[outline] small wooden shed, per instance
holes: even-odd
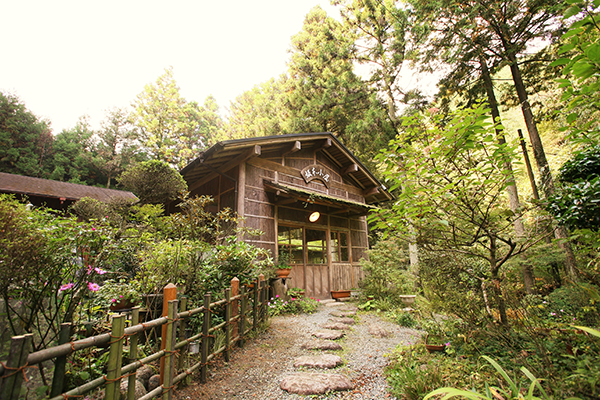
[[[211,195],[215,200],[215,210],[229,207],[245,218],[245,225],[263,231],[260,237],[246,238],[248,242],[271,250],[275,260],[281,254],[286,253],[292,266],[287,285],[305,289],[307,295],[321,299],[330,298],[330,291],[355,288],[363,277],[359,262],[368,249],[368,235],[365,215],[378,203],[389,201],[392,197],[382,184],[363,166],[349,150],[330,133],[306,133],[223,141],[211,147],[181,171],[188,184],[191,195]]]

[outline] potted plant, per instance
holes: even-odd
[[[297,288],[298,287],[293,287],[287,290],[287,295],[293,298],[297,298],[304,297],[305,295],[305,289]]]
[[[345,298],[350,297],[351,290],[337,290],[335,291],[331,291],[332,298],[335,299]]]
[[[96,293],[96,302],[103,307],[110,307],[111,310],[115,310],[131,308],[141,303],[142,296],[135,281],[126,282],[123,278],[117,281],[110,279],[105,282],[98,290]]]
[[[414,304],[416,297],[416,295],[399,295],[400,298],[403,304],[407,307],[412,306],[410,305]]]
[[[445,332],[441,324],[437,321],[433,315],[431,319],[423,321],[422,324],[422,328],[426,331],[425,346],[428,352],[441,352],[445,350],[446,346],[446,337]]]
[[[287,277],[290,273],[292,268],[289,264],[290,260],[290,256],[289,253],[285,252],[279,252],[278,259],[278,263],[276,267],[277,278],[287,278]]]

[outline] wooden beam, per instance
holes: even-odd
[[[346,175],[353,172],[357,172],[359,169],[358,165],[356,164],[352,164],[342,170],[341,173],[342,176]]]
[[[331,138],[325,138],[321,144],[320,143],[319,149],[326,149],[331,147],[332,146],[332,142]]]
[[[367,197],[372,195],[379,194],[380,192],[379,187],[375,186],[372,187],[364,191],[364,197]]]
[[[295,141],[292,146],[291,149],[283,153],[282,156],[283,157],[291,153],[294,153],[301,150],[302,146],[300,141]]]
[[[209,182],[220,174],[225,172],[232,168],[249,159],[257,157],[261,155],[261,146],[256,145],[251,148],[237,157],[231,160],[218,168],[220,172],[214,172],[210,173],[189,187],[189,191],[191,192],[196,189]]]

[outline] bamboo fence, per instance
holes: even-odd
[[[163,316],[140,324],[140,307],[134,307],[131,312],[131,327],[125,328],[126,314],[113,314],[111,318],[111,332],[74,341],[70,340],[71,324],[62,324],[58,345],[31,353],[32,334],[12,337],[8,359],[0,364],[0,400],[17,400],[27,379],[26,371],[45,361],[54,361],[54,371],[49,400],[67,400],[71,398],[82,398],[86,393],[104,386],[106,400],[119,400],[121,380],[128,379],[127,400],[134,400],[136,375],[138,369],[160,359],[160,385],[137,400],[148,400],[161,396],[163,400],[171,400],[174,388],[182,381],[190,381],[192,374],[200,370],[200,383],[206,383],[208,363],[221,353],[226,361],[230,360],[233,345],[243,346],[250,332],[258,330],[260,324],[268,319],[267,301],[268,297],[267,283],[261,274],[250,290],[239,286],[239,279],[233,278],[230,287],[226,289],[222,300],[211,302],[211,293],[205,293],[203,306],[187,311],[187,299],[176,300],[176,290],[164,290]],[[106,374],[63,393],[66,365],[69,356],[78,351],[109,346]],[[162,328],[161,350],[138,360],[139,340],[145,332],[158,327]],[[202,331],[186,338],[186,324],[193,315],[203,315]],[[223,332],[225,338],[223,346],[209,353],[211,340],[217,331]],[[190,357],[188,349],[190,343],[200,341],[200,360]],[[224,321],[211,327],[211,314],[218,310],[224,311]],[[123,365],[123,349],[129,343],[129,364]]]

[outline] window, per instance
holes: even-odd
[[[331,254],[333,262],[348,262],[349,260],[348,241],[346,232],[331,231]]]
[[[302,228],[297,228],[282,226],[278,226],[278,250],[279,254],[288,254],[288,259],[290,264],[303,264],[303,241]]]
[[[306,229],[306,240],[307,258],[308,264],[327,264],[327,253],[326,232],[320,230]]]

